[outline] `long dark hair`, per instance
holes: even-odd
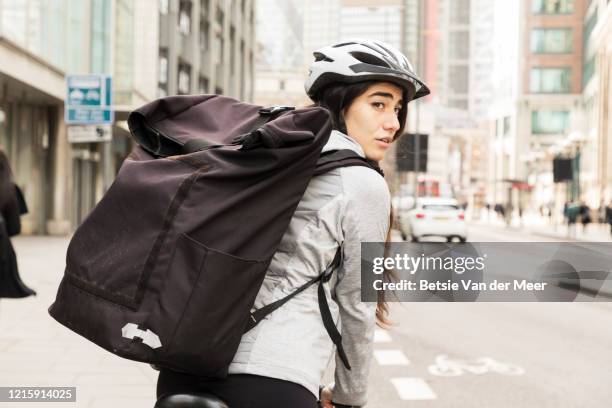
[[[366,92],[368,88],[379,81],[365,81],[352,84],[345,84],[339,83],[330,85],[322,89],[316,97],[314,105],[324,107],[330,111],[332,120],[332,128],[348,135],[343,115],[344,110],[349,107],[354,100]],[[386,298],[385,291],[377,291],[376,323],[380,328],[388,328],[391,324],[389,317],[389,305]],[[393,141],[397,140],[403,133],[406,122],[408,98],[408,94],[404,89],[402,99],[402,103],[398,117],[400,126],[394,136]],[[389,217],[389,227],[387,233],[385,244],[384,256],[388,256],[390,246],[394,215],[393,208],[391,206]],[[382,275],[382,280],[385,282],[395,281],[395,277],[392,270],[386,269]]]
[[[13,177],[8,158],[6,154],[2,148],[0,148],[0,208],[4,207],[7,202],[13,199],[15,194],[12,183],[13,183]]]

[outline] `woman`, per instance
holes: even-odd
[[[355,166],[339,168],[312,179],[273,258],[255,304],[258,308],[283,297],[325,269],[342,243],[345,261],[329,282],[326,293],[334,319],[341,328],[344,348],[352,369],[347,368],[336,354],[335,383],[319,390],[319,385],[333,352],[333,344],[322,324],[315,285],[301,293],[244,335],[225,380],[213,380],[162,370],[158,380],[158,396],[182,392],[209,392],[228,402],[231,408],[279,406],[297,408],[315,408],[319,397],[324,407],[362,406],[366,404],[368,375],[375,323],[387,324],[387,308],[383,298],[376,304],[360,302],[360,242],[388,240],[390,228],[390,200],[388,186],[378,173],[366,167]],[[415,75],[410,64],[400,52],[380,41],[356,40],[325,47],[315,52],[305,88],[314,103],[330,110],[334,129],[322,152],[347,148],[374,162],[382,160],[391,143],[401,135],[405,124],[408,101],[429,94],[428,89]]]
[[[20,215],[27,212],[23,199],[19,190],[12,180],[12,173],[7,156],[4,151],[0,149],[0,298],[21,298],[36,294],[35,291],[29,288],[21,281],[18,271],[15,253],[9,238],[21,232]]]
[[[610,227],[610,233],[612,236],[612,201],[610,201],[610,203],[606,206],[605,211],[605,215],[606,223],[608,223]]]

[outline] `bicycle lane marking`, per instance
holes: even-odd
[[[422,378],[410,377],[400,377],[398,378],[391,378],[390,380],[401,400],[428,400],[437,399],[437,395]],[[374,351],[374,357],[379,365],[384,366],[405,366],[410,365],[410,362],[403,352],[397,349],[380,349]],[[388,331],[376,329],[374,335],[374,343],[379,344],[391,343],[392,339]]]
[[[472,374],[479,375],[489,373],[495,373],[505,375],[522,375],[526,372],[523,367],[509,363],[501,362],[489,357],[481,357],[470,360],[460,359],[452,359],[445,355],[438,355],[435,359],[435,363],[428,367],[428,372],[432,375],[446,377],[453,377],[460,376],[464,374]]]
[[[374,336],[374,343],[389,343],[392,341],[391,337],[388,332],[389,331],[383,330],[375,329]]]
[[[410,364],[409,360],[401,350],[391,349],[387,349],[383,350],[374,350],[374,356],[380,366],[390,366],[392,365],[397,366],[406,366]]]
[[[412,377],[401,377],[399,378],[392,378],[391,381],[399,395],[400,399],[405,400],[430,400],[437,399],[437,395],[435,393],[429,386],[424,379]]]

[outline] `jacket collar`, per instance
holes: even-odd
[[[361,156],[365,158],[365,154],[361,146],[352,138],[345,134],[341,132],[336,130],[332,130],[327,144],[323,147],[322,152],[334,150],[350,149],[354,151]]]

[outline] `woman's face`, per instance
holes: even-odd
[[[363,148],[366,158],[376,161],[382,160],[400,126],[398,115],[402,105],[402,90],[399,86],[385,82],[381,82],[372,85],[362,94],[353,100],[350,106],[343,111],[344,119],[348,135],[357,141]]]

